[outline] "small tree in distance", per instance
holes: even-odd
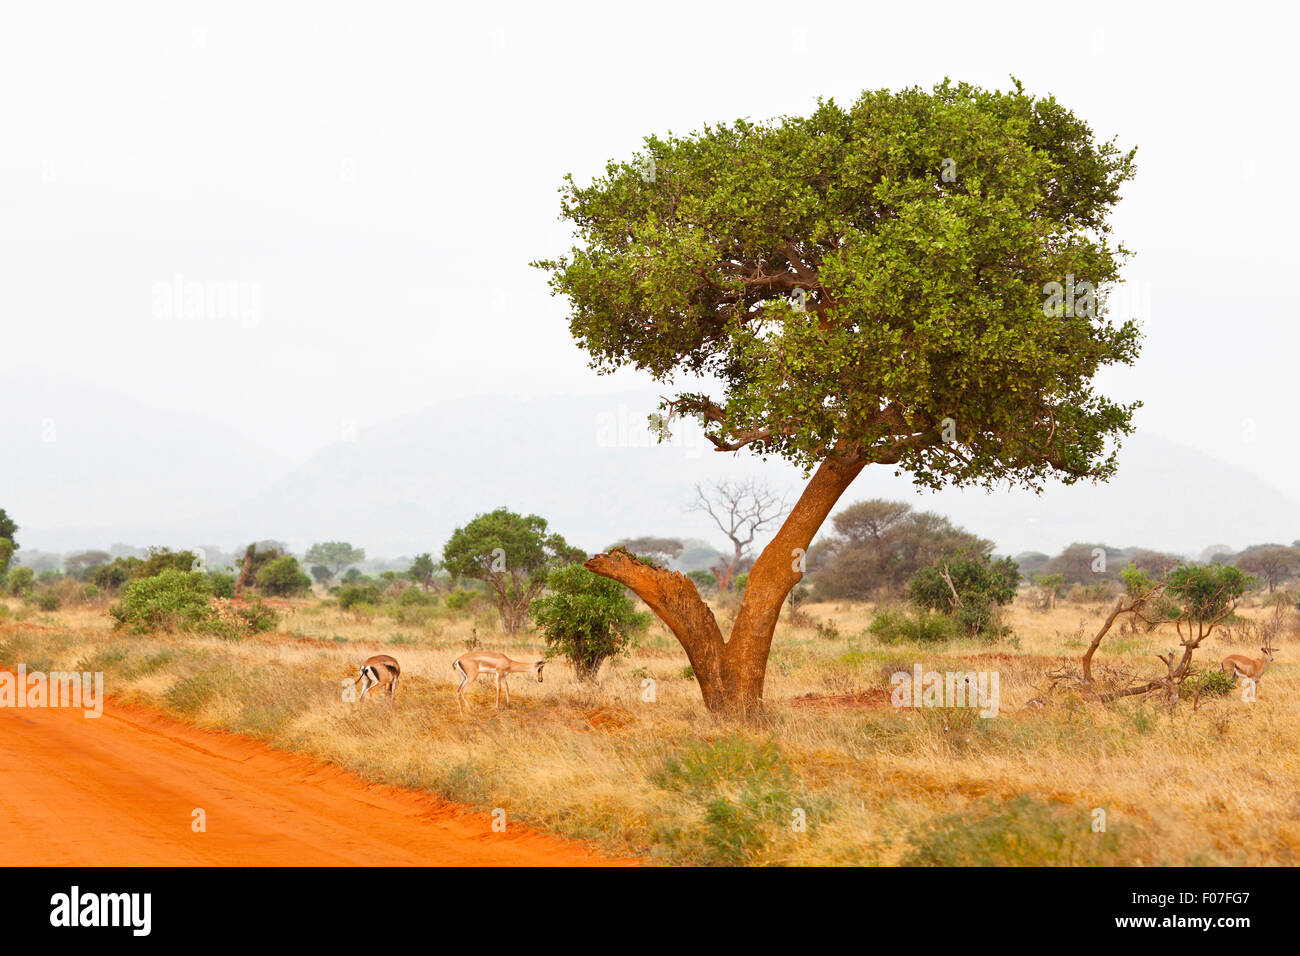
[[[256,584],[259,590],[266,595],[284,597],[299,594],[311,587],[311,579],[302,570],[296,558],[290,555],[283,555],[269,561],[261,567],[256,576]]]
[[[477,517],[453,533],[444,548],[443,565],[450,574],[483,581],[494,595],[504,632],[509,635],[517,634],[526,626],[530,604],[541,592],[552,568],[583,560],[585,553],[568,545],[560,535],[550,532],[546,520],[536,515],[519,515],[503,507]]]
[[[338,576],[341,571],[351,565],[357,564],[365,560],[365,549],[355,548],[349,543],[332,541],[312,545],[305,554],[304,559],[307,564],[325,566],[331,569],[334,577]]]
[[[753,479],[741,482],[720,481],[707,488],[699,484],[695,485],[696,497],[688,510],[705,512],[728,539],[732,546],[732,554],[710,569],[716,578],[720,592],[730,590],[738,573],[746,563],[755,538],[765,528],[779,521],[788,510],[785,499]]]
[[[414,558],[407,574],[410,579],[420,585],[426,593],[434,586],[436,579],[436,574],[439,569],[439,564],[434,561],[430,553],[423,553]]]

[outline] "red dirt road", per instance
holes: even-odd
[[[509,822],[506,833],[492,833],[490,816],[461,810],[413,792],[369,784],[337,768],[273,750],[248,737],[196,729],[154,712],[109,700],[100,719],[86,719],[81,710],[0,708],[0,865],[209,866],[457,865],[480,866],[606,865],[616,862],[597,857],[579,845],[529,831]],[[191,830],[196,807],[206,812],[206,833]]]

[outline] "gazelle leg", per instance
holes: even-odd
[[[502,683],[505,689],[506,704],[508,708],[510,701],[510,696],[508,686],[508,679],[503,679]]]
[[[495,673],[496,687],[496,708],[500,710],[501,700],[501,677],[500,673]]]
[[[459,709],[463,716],[466,712],[466,704],[464,696],[464,690],[469,680],[468,674],[458,661],[452,667],[460,676],[460,682],[456,691]]]
[[[397,685],[398,679],[396,675],[392,680],[389,686],[389,693],[390,699],[395,699],[395,693]]]

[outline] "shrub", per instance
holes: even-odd
[[[562,654],[573,666],[579,680],[593,680],[605,659],[616,654],[625,654],[635,641],[635,635],[647,627],[650,619],[648,614],[636,611],[634,603],[623,585],[589,571],[578,563],[550,571],[547,586],[551,593],[532,602],[530,614],[544,635],[549,648]]]
[[[213,624],[216,618],[211,603],[211,591],[203,573],[169,568],[155,576],[140,578],[129,583],[124,587],[119,601],[110,607],[109,612],[117,626],[139,634],[158,629],[200,630]]]
[[[234,575],[217,571],[210,571],[207,575],[207,581],[215,597],[227,599],[233,598],[237,580]]]
[[[681,755],[668,757],[650,779],[656,786],[679,795],[703,808],[703,823],[698,834],[707,850],[706,862],[735,865],[747,862],[773,840],[788,823],[792,807],[811,807],[808,796],[800,792],[799,782],[774,740],[759,744],[737,735],[691,745]]]
[[[377,605],[382,598],[382,593],[376,585],[370,584],[350,584],[341,588],[338,593],[338,602],[341,609],[348,610],[361,605]]]
[[[115,591],[122,587],[129,581],[138,576],[138,572],[144,563],[139,558],[131,557],[118,557],[108,564],[97,567],[90,574],[90,581],[102,590],[109,591]]]
[[[134,571],[132,577],[136,578],[153,577],[161,574],[164,570],[171,569],[188,572],[196,569],[198,561],[196,553],[187,550],[176,552],[164,547],[154,547],[149,550],[148,557]]]
[[[474,591],[466,589],[457,588],[448,594],[446,602],[448,609],[455,611],[462,611],[470,608],[476,596]]]
[[[915,643],[926,644],[944,643],[956,636],[957,624],[953,619],[941,614],[933,614],[923,610],[914,616],[901,609],[885,608],[876,614],[868,628],[868,632],[883,644]]]
[[[402,592],[398,600],[399,604],[404,607],[421,606],[436,606],[440,600],[438,594],[428,593],[417,588],[410,588]]]
[[[696,570],[688,572],[687,576],[694,582],[699,592],[704,593],[712,592],[718,590],[718,581],[716,576],[712,572],[705,570]]]
[[[52,612],[58,610],[60,606],[60,602],[58,596],[54,593],[48,591],[40,594],[37,598],[36,602],[38,609],[45,612]]]
[[[31,567],[19,565],[10,569],[7,578],[7,585],[9,593],[16,597],[25,596],[34,586],[35,573]]]
[[[1195,669],[1179,686],[1179,695],[1185,699],[1191,699],[1197,696],[1204,697],[1223,696],[1231,692],[1234,686],[1234,682],[1231,676],[1220,669],[1204,670]]]
[[[290,555],[285,555],[267,562],[257,573],[256,582],[258,589],[267,595],[284,597],[299,594],[311,587],[312,581],[302,570],[296,558]]]
[[[991,640],[999,637],[1003,630],[997,626],[995,608],[1013,600],[1020,577],[1018,567],[1011,558],[1003,558],[995,562],[986,557],[959,557],[953,560],[938,562],[922,569],[913,576],[908,587],[910,600],[919,608],[940,611],[950,615],[963,633]]]

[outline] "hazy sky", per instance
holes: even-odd
[[[0,27],[0,372],[20,364],[109,384],[152,403],[204,412],[294,459],[336,439],[349,422],[368,424],[463,393],[587,392],[642,384],[636,375],[597,378],[567,335],[565,309],[527,262],[567,247],[555,192],[565,171],[586,180],[610,158],[628,156],[647,133],[688,132],[707,122],[809,112],[819,96],[849,101],[865,88],[930,85],[946,76],[999,87],[1014,73],[1035,93],[1053,93],[1103,135],[1138,147],[1138,173],[1119,208],[1115,232],[1134,252],[1127,299],[1148,333],[1141,363],[1103,380],[1116,398],[1144,400],[1138,426],[1249,466],[1290,494],[1300,494],[1294,424],[1300,329],[1290,284],[1297,273],[1294,21],[1284,5],[1234,3],[1213,19],[1194,7],[1014,4],[597,4],[223,3],[4,3]],[[169,290],[197,283],[216,297],[196,316]]]

